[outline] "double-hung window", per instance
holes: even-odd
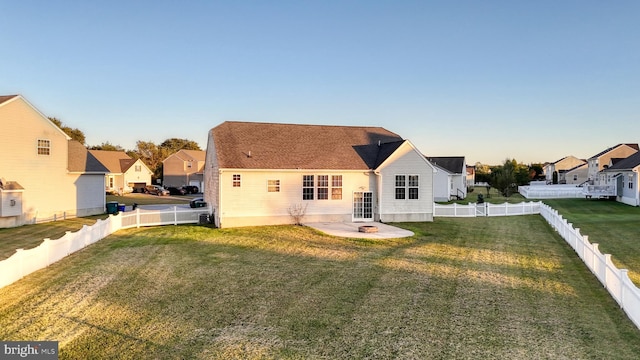
[[[328,200],[329,188],[329,176],[327,175],[318,175],[317,178],[317,199],[320,200]]]
[[[419,199],[419,175],[395,175],[395,199],[399,200],[408,199]]]
[[[47,139],[38,139],[37,142],[37,154],[40,155],[50,155],[51,145],[51,141]]]
[[[303,175],[303,200],[313,200],[314,198],[314,175]]]
[[[341,200],[342,198],[342,175],[332,175],[331,178],[332,178],[331,187],[331,199],[334,200]]]
[[[268,192],[280,192],[280,180],[276,179],[277,180],[268,180]]]
[[[241,175],[239,174],[233,174],[232,177],[232,186],[235,187],[241,187]]]

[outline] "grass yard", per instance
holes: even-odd
[[[173,204],[185,204],[195,197],[201,197],[201,195],[196,196],[194,195],[186,195],[180,196],[176,195],[168,196],[161,196],[139,193],[131,193],[120,196],[116,195],[106,195],[106,202],[114,201],[129,206],[133,205],[135,203],[139,205]]]
[[[576,228],[580,228],[581,234],[588,235],[590,243],[598,243],[601,252],[612,254],[612,260],[618,268],[629,270],[629,276],[636,285],[640,287],[640,207],[634,207],[614,201],[591,199],[556,199],[552,200],[544,200],[544,202],[554,208]]]
[[[400,224],[416,233],[415,237],[391,240],[344,239],[324,235],[305,227],[287,226],[229,229],[214,229],[198,226],[173,226],[124,230],[0,290],[0,340],[60,340],[60,359],[363,359],[637,359],[640,352],[640,333],[562,239],[557,236],[539,215],[506,218],[438,219],[432,223]]]
[[[15,250],[19,248],[28,249],[36,247],[42,243],[44,238],[57,239],[61,237],[68,231],[74,232],[79,230],[85,225],[91,226],[95,223],[97,219],[106,219],[108,214],[76,218],[32,225],[28,225],[12,228],[0,228],[0,260],[6,259],[15,253]]]

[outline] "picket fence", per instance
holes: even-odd
[[[591,244],[588,240],[588,236],[580,234],[580,228],[575,228],[555,210],[546,204],[542,204],[540,213],[545,219],[574,250],[587,266],[592,273],[593,273],[636,326],[640,329],[640,291],[630,279],[628,276],[628,270],[624,269],[619,269],[612,263],[610,254],[603,254],[599,251],[597,243]]]
[[[451,204],[445,205],[439,204],[435,204],[434,209],[434,217],[471,217],[494,216],[508,216],[521,215],[540,214],[540,208],[543,202],[523,202],[515,204],[504,203],[502,204],[480,203],[470,203],[466,205],[460,204]]]
[[[597,243],[591,244],[588,240],[588,236],[581,235],[579,228],[575,228],[555,210],[542,202],[527,202],[516,204],[479,204],[471,203],[467,205],[451,204],[447,205],[435,204],[434,217],[461,217],[494,216],[540,214],[574,250],[589,269],[597,278],[636,326],[640,329],[640,289],[628,278],[628,269],[619,269],[612,263],[610,254],[603,254],[599,251]]]
[[[78,232],[68,232],[59,239],[53,240],[47,238],[37,247],[28,250],[17,249],[15,254],[0,262],[0,288],[8,285],[31,273],[48,266],[75,252],[104,238],[119,230],[136,227],[162,225],[174,225],[200,222],[200,214],[209,214],[211,210],[207,208],[187,209],[174,206],[173,207],[161,210],[145,210],[139,209],[129,212],[121,212],[116,215],[111,215],[105,220],[98,219],[93,226],[84,225]]]

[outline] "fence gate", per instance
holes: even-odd
[[[487,216],[487,203],[480,203],[476,204],[476,217],[480,217]]]

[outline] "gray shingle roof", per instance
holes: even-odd
[[[593,159],[599,157],[616,148],[621,146],[626,145],[636,150],[640,150],[640,148],[637,143],[628,143],[624,144],[618,144],[614,146],[602,151],[595,155],[589,158],[589,159]]]
[[[131,158],[123,151],[92,150],[89,150],[89,153],[95,157],[102,165],[107,168],[109,173],[123,173],[131,167],[131,166],[136,160]]]
[[[464,164],[464,156],[458,156],[456,157],[426,157],[431,163],[440,167],[452,173],[456,174],[460,174],[464,171],[466,174],[466,168],[463,168]]]
[[[636,152],[628,157],[620,160],[616,162],[610,167],[603,171],[611,171],[630,170],[640,165],[640,152]]]
[[[404,141],[399,135],[380,127],[333,126],[244,122],[233,122],[229,121],[221,124],[211,130],[220,168],[257,169],[321,169],[366,170],[376,168]]]
[[[110,171],[98,161],[86,148],[86,147],[79,142],[74,140],[69,140],[68,163],[68,170],[72,172],[90,172],[107,173]]]

